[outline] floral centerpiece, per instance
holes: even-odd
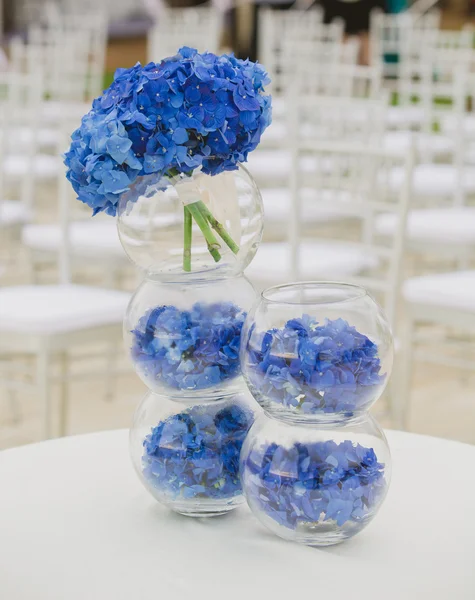
[[[183,514],[194,516],[213,516],[226,513],[243,501],[239,472],[239,455],[244,438],[253,420],[253,411],[245,407],[241,392],[239,347],[243,322],[255,299],[255,290],[241,273],[256,253],[262,234],[263,201],[252,177],[241,164],[258,145],[262,134],[271,122],[271,97],[263,91],[269,79],[261,65],[229,55],[218,56],[183,46],[176,55],[158,62],[118,70],[110,87],[96,100],[72,136],[71,146],[65,157],[67,175],[80,201],[91,207],[94,215],[101,212],[117,217],[119,238],[129,258],[146,274],[131,300],[124,321],[124,336],[137,373],[151,390],[139,406],[131,432],[131,452],[138,477],[156,499]]]
[[[240,247],[212,212],[200,185],[200,177],[235,170],[258,145],[263,132],[271,122],[271,97],[264,94],[264,87],[270,80],[261,66],[248,60],[240,60],[231,55],[200,54],[194,49],[182,47],[176,56],[144,66],[137,64],[133,68],[117,70],[113,83],[93,104],[92,109],[82,120],[81,126],[73,133],[71,147],[65,156],[67,175],[80,200],[90,206],[95,214],[104,211],[110,215],[117,215],[120,199],[127,193],[127,204],[132,203],[158,181],[173,182],[183,203],[184,218],[183,237],[183,270],[191,271],[192,223],[196,223],[207,242],[208,250],[216,263],[221,260],[221,248],[224,243],[235,254]]]

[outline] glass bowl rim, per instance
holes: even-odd
[[[261,292],[261,297],[262,301],[268,304],[317,306],[332,305],[336,305],[354,301],[369,295],[365,288],[357,284],[337,281],[330,281],[322,280],[320,281],[309,281],[293,282],[274,286],[267,288]],[[320,298],[322,299],[314,298],[307,300],[297,299],[293,300],[286,297],[282,298],[280,294],[290,291],[301,292],[303,288],[316,293],[320,290],[347,292],[348,296],[336,299]]]

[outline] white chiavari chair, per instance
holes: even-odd
[[[287,120],[285,125],[286,137],[285,143],[288,149],[295,135],[306,137],[313,136],[321,140],[344,140],[357,141],[363,139],[369,139],[375,136],[382,137],[384,130],[384,121],[387,105],[387,96],[383,93],[377,98],[350,98],[326,96],[311,94],[301,95],[298,86],[289,91],[286,100],[288,108]],[[264,198],[266,193],[265,189],[288,186],[292,162],[292,150],[267,150],[263,149],[251,153],[248,160],[249,168],[263,192]],[[300,130],[296,132],[292,130],[294,124],[293,115],[296,111],[300,113],[298,124]],[[313,167],[312,162],[304,158],[303,163],[306,170],[310,173]],[[277,126],[272,123],[271,128]]]
[[[37,149],[42,93],[42,74],[30,75],[8,72],[0,74],[0,120],[1,126],[0,141],[0,228],[3,237],[7,232],[15,237],[21,229],[32,217],[34,206],[35,183],[46,178],[51,171],[57,172],[57,161],[54,157],[38,154]],[[16,139],[16,133],[25,129],[30,133],[28,143],[19,148]],[[13,199],[10,194],[18,196]]]
[[[284,11],[264,6],[259,7],[258,16],[258,59],[266,68],[273,82],[273,92],[279,89],[280,66],[284,55],[283,45],[286,40],[317,41],[343,41],[343,27],[341,23],[334,24],[330,29],[323,24],[323,10],[318,6],[313,5],[307,11],[296,8]]]
[[[399,74],[399,60],[401,52],[404,52],[408,41],[413,37],[418,38],[422,47],[426,33],[431,34],[439,29],[441,15],[439,11],[435,10],[422,15],[406,12],[395,14],[386,14],[377,9],[372,12],[370,22],[370,39],[371,65],[381,65],[384,77],[397,78]]]
[[[397,390],[400,402],[395,408],[394,427],[408,429],[410,416],[412,379],[414,368],[418,362],[426,362],[468,370],[473,373],[475,363],[474,359],[475,321],[475,270],[463,270],[417,276],[407,279],[402,286],[402,295],[404,302],[404,320],[401,329],[401,339],[403,343],[400,354],[401,365]]]
[[[473,62],[473,50],[445,48],[431,51],[429,57],[424,58],[422,68],[416,64],[414,72],[404,73],[401,86],[407,76],[407,87],[404,91],[407,97],[418,96],[425,116],[421,133],[410,134],[417,143],[419,163],[414,170],[413,199],[407,221],[407,235],[408,247],[419,255],[449,259],[463,265],[475,256],[475,208],[466,204],[475,194],[475,174],[467,159],[469,155],[467,148],[473,133],[465,127],[468,72]],[[382,234],[391,235],[397,226],[393,215],[381,215],[377,222],[377,228]],[[445,140],[449,141],[444,162],[435,159],[433,148]],[[449,119],[453,126],[448,134],[430,133],[435,124],[440,130],[440,124]],[[397,186],[399,173],[395,172],[393,176],[393,185]],[[411,79],[415,72],[415,82]]]
[[[148,36],[148,60],[155,62],[159,61],[168,56],[173,56],[181,46],[189,46],[202,51],[218,52],[221,32],[221,14],[215,7],[211,6],[188,8],[165,8],[161,10],[158,20],[150,30]]]
[[[353,64],[329,64],[318,61],[317,63],[311,62],[299,63],[295,66],[292,78],[290,78],[286,87],[290,95],[296,93],[304,95],[327,96],[334,98],[357,98],[376,99],[381,98],[383,92],[382,88],[381,71],[376,67],[370,67]],[[273,123],[263,136],[259,149],[272,148],[277,149],[285,147],[288,133],[286,120],[282,118],[275,118],[273,105]]]
[[[63,200],[69,193],[69,183],[64,176],[60,181],[59,201],[59,211],[61,215],[61,241],[58,251],[59,273],[59,284],[52,285],[0,287],[0,366],[5,372],[0,379],[0,384],[8,389],[30,389],[42,406],[44,418],[44,438],[50,438],[53,431],[52,391],[54,382],[60,383],[59,435],[65,435],[68,423],[68,383],[72,378],[69,367],[75,351],[86,346],[104,347],[104,367],[100,372],[105,378],[110,375],[107,369],[111,364],[110,349],[119,344],[122,336],[122,321],[130,295],[124,292],[72,284],[71,280],[69,238],[69,203]],[[60,374],[55,377],[53,371],[53,362],[57,358]],[[35,359],[36,365],[32,370],[29,359]],[[28,358],[27,364],[21,364]]]
[[[63,186],[64,169],[58,168],[56,186],[60,191],[59,201],[63,209],[57,213],[57,218],[50,222],[30,223],[23,227],[21,235],[22,244],[28,250],[30,274],[35,284],[39,279],[39,275],[46,267],[57,266],[62,244],[62,224],[59,218],[61,214],[67,215],[68,245],[71,268],[77,270],[87,269],[88,273],[96,270],[105,286],[109,288],[121,288],[124,277],[132,267],[120,243],[115,220],[107,215],[98,215],[92,218],[90,208],[75,200],[75,195],[71,186]],[[58,144],[56,156],[62,155],[70,142],[70,134],[78,125],[82,115],[78,114],[75,120],[69,116],[62,120],[61,137],[62,144]],[[71,205],[66,212],[63,205]],[[90,268],[93,261],[94,269]]]
[[[404,157],[393,155],[370,143],[317,142],[308,140],[295,149],[292,182],[292,208],[289,220],[288,240],[284,243],[262,244],[252,264],[247,271],[247,275],[259,289],[271,284],[287,282],[302,279],[328,278],[359,282],[380,297],[392,323],[395,317],[401,264],[405,213],[409,199],[412,163],[411,151]],[[332,229],[330,239],[305,238],[308,205],[302,202],[302,190],[310,186],[314,192],[313,202],[321,207],[325,206],[340,214],[340,218],[350,218],[353,224],[350,242],[347,225],[338,230]],[[379,235],[374,226],[377,214],[391,212],[399,216],[400,227],[397,235],[388,238]],[[403,166],[406,177],[405,184],[395,195],[388,184],[390,173],[395,165]],[[302,157],[311,155],[316,165],[310,178],[302,171],[301,164]]]

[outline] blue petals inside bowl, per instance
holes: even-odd
[[[338,443],[332,440],[309,443],[296,443],[288,448],[275,443],[263,444],[252,449],[243,465],[244,484],[249,503],[285,528],[295,529],[300,525],[315,525],[330,522],[340,527],[348,523],[363,523],[371,518],[384,497],[387,485],[384,475],[385,465],[379,462],[374,450],[348,440]]]
[[[240,374],[239,352],[241,332],[246,313],[232,302],[197,303],[189,310],[181,310],[173,306],[158,306],[149,310],[140,320],[133,332],[132,359],[147,380],[158,381],[175,390],[190,390],[207,389],[234,378]]]
[[[268,405],[276,404],[297,413],[311,415],[322,413],[343,413],[348,415],[366,409],[378,395],[377,391],[383,386],[386,376],[381,373],[381,364],[377,345],[342,318],[319,323],[312,317],[305,315],[301,318],[290,319],[281,329],[274,328],[259,335],[251,328],[246,348],[246,359],[245,372],[253,394]]]
[[[212,403],[204,405],[197,405],[161,421],[144,440],[144,451],[142,459],[143,474],[149,484],[167,496],[170,500],[183,499],[228,499],[240,494],[242,490],[239,475],[239,460],[242,444],[253,421],[253,415],[251,411],[235,404],[229,404],[223,407],[221,403]]]

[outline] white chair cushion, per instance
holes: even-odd
[[[442,274],[429,275],[411,278],[405,281],[402,289],[405,300],[412,303],[419,304],[426,304],[431,306],[444,307],[448,309],[458,309],[472,311],[475,315],[475,271],[461,271]]]
[[[61,333],[117,323],[121,324],[127,306],[131,296],[125,292],[73,285],[61,285],[59,286],[20,286],[0,288],[0,332],[13,332],[39,334]]]
[[[57,124],[62,119],[66,118],[79,119],[91,110],[91,104],[86,102],[56,101],[47,101],[43,103],[41,112],[43,121],[49,124]]]
[[[410,149],[413,144],[419,153],[424,154],[429,154],[432,156],[440,156],[453,153],[455,145],[453,139],[442,135],[434,135],[405,131],[390,131],[384,135],[383,143],[385,150],[391,151],[403,155]]]
[[[286,105],[285,98],[281,96],[279,97],[273,95],[272,100],[272,116],[274,121],[280,118],[285,118],[286,112]]]
[[[249,155],[248,161],[246,165],[253,177],[259,182],[279,182],[286,181],[290,174],[291,164],[292,160],[290,152],[281,150],[257,150]],[[301,158],[301,169],[305,172],[309,173],[313,171],[315,166],[315,159],[309,156]]]
[[[424,209],[410,211],[408,216],[407,225],[407,236],[410,240],[435,243],[446,242],[453,244],[475,244],[475,208],[467,207],[456,208]],[[378,217],[375,224],[376,230],[380,235],[393,235],[397,226],[397,216],[393,214],[385,214]]]
[[[116,256],[125,258],[125,253],[119,241],[115,219],[97,220],[90,219],[71,223],[69,228],[70,246],[73,253],[96,258]],[[30,248],[46,251],[57,252],[61,244],[61,227],[56,224],[30,224],[23,228],[22,239],[23,244]]]
[[[36,133],[37,144],[41,148],[56,148],[60,138],[59,131],[53,128],[40,128]],[[32,129],[27,127],[17,127],[11,134],[12,140],[8,142],[12,144],[13,148],[24,147],[32,143],[34,138]]]
[[[422,107],[418,106],[390,106],[387,111],[387,121],[388,126],[392,127],[415,126],[419,125],[423,121],[424,115],[424,111]]]
[[[44,154],[38,154],[33,159],[30,166],[30,162],[26,157],[20,155],[9,155],[3,162],[4,173],[9,177],[19,179],[28,175],[31,166],[34,173],[34,178],[42,180],[57,178],[61,165],[60,160],[56,156]]]
[[[5,200],[0,202],[0,226],[8,226],[21,225],[28,222],[31,217],[31,213],[24,205],[24,204],[18,201],[11,201]]]
[[[347,217],[340,211],[331,208],[331,190],[324,190],[319,193],[310,188],[303,188],[301,191],[301,217],[303,222],[315,224],[320,222],[325,223],[341,219]],[[288,223],[291,207],[291,194],[286,188],[263,188],[261,190],[264,206],[265,222],[269,224],[280,223]],[[345,192],[343,190],[339,196],[339,201],[342,202],[342,196]],[[347,193],[348,199],[352,196]]]
[[[413,177],[413,190],[414,194],[422,197],[449,197],[454,195],[457,191],[457,181],[458,175],[457,170],[454,166],[445,164],[434,164],[420,164],[415,167]],[[465,169],[461,182],[463,190],[467,193],[475,193],[475,169]],[[390,174],[389,179],[389,186],[395,191],[399,189],[403,181],[404,175],[404,170],[399,167],[395,167]]]
[[[375,268],[378,264],[378,259],[370,254],[358,244],[331,242],[313,242],[307,241],[300,244],[299,265],[299,279],[329,278],[333,280],[347,276],[355,275],[365,270]],[[262,243],[250,266],[246,270],[246,276],[258,285],[290,282],[292,278],[291,269],[291,252],[289,243]]]
[[[452,134],[456,131],[457,125],[457,118],[454,114],[449,114],[444,116],[441,120],[441,128],[444,133]],[[475,115],[464,115],[462,123],[462,128],[464,135],[469,134],[475,134]]]

